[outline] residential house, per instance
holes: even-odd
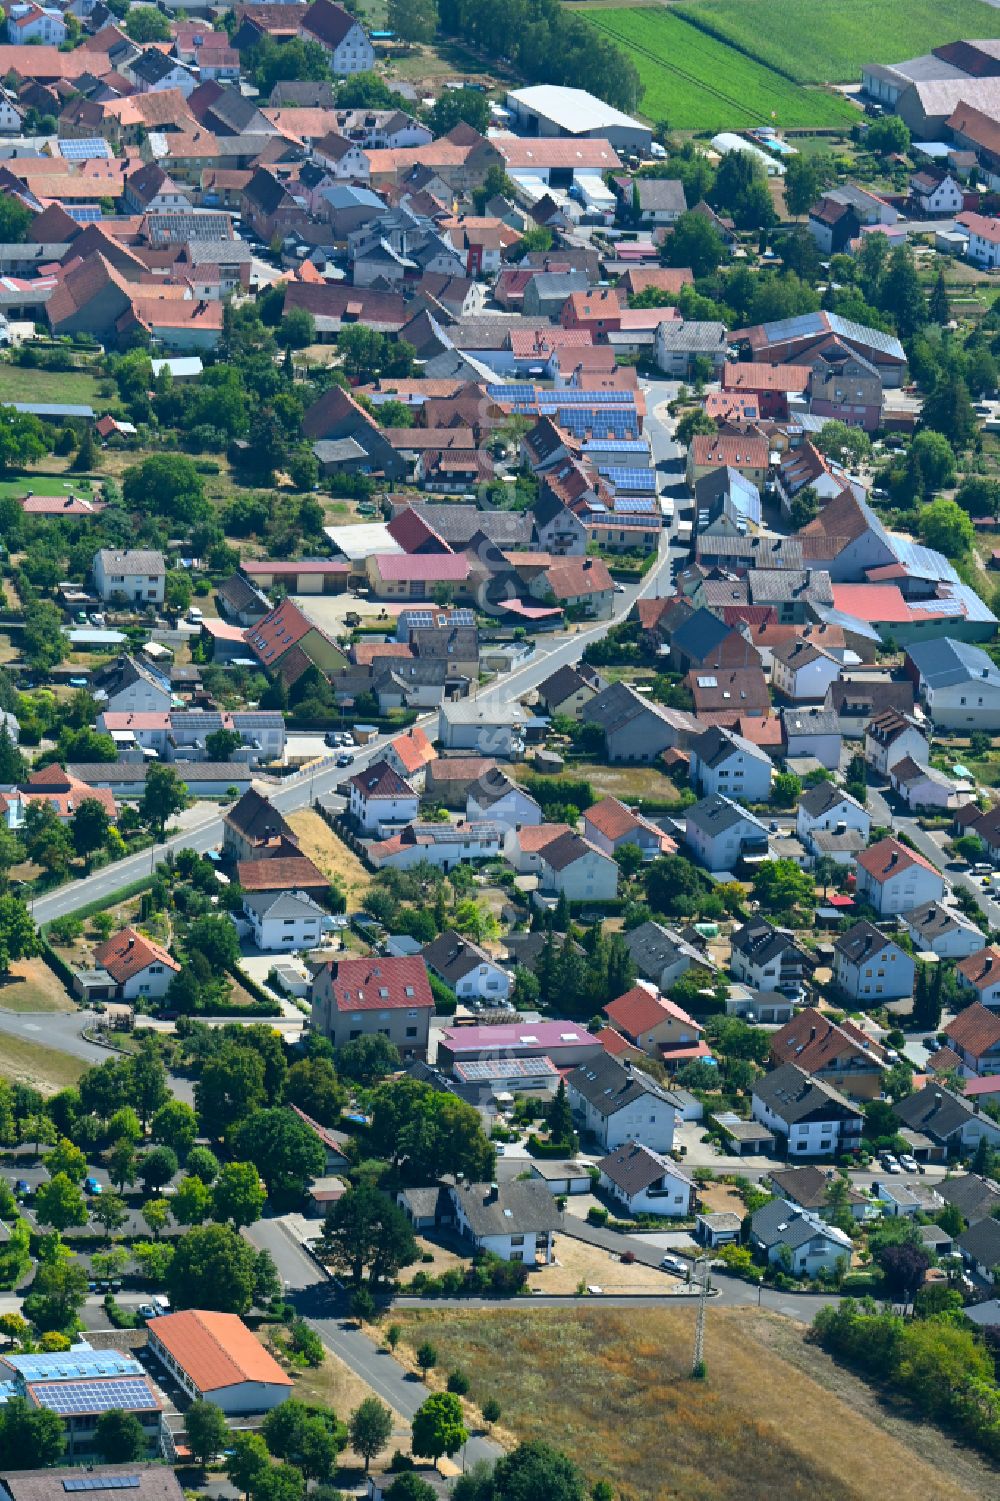
[[[832,1185],[838,1183],[838,1176],[834,1169],[823,1169],[810,1164],[772,1170],[769,1175],[767,1182],[780,1199],[823,1220],[831,1219],[835,1211],[831,1203]],[[848,1210],[855,1221],[865,1220],[871,1204],[866,1195],[848,1187],[838,1194],[839,1203]]]
[[[686,320],[676,317],[663,318],[656,324],[654,354],[656,366],[666,377],[684,380],[692,377],[708,365],[711,369],[713,378],[718,378],[726,361],[727,333],[724,323],[713,321]],[[751,460],[747,460],[748,466],[756,466],[757,454]],[[695,459],[692,472],[697,464]]]
[[[558,715],[579,720],[582,716],[583,709],[597,694],[603,685],[600,678],[589,669],[582,669],[578,666],[568,664],[558,669],[538,687],[539,700],[547,713],[552,716]]]
[[[768,476],[769,464],[769,451],[767,438],[753,435],[721,434],[712,435],[697,434],[693,438],[688,450],[686,477],[689,487],[693,489],[697,481],[705,475],[721,467],[733,468],[742,474],[762,492]],[[662,330],[670,325],[660,324]]]
[[[913,810],[944,810],[958,807],[968,796],[970,784],[966,782],[961,786],[946,774],[935,768],[917,763],[912,757],[907,756],[893,765],[889,774],[890,785],[906,805]]]
[[[835,713],[825,708],[816,707],[800,708],[783,708],[780,712],[782,728],[782,743],[786,759],[790,760],[803,757],[812,757],[828,770],[839,769],[842,741],[839,722]]]
[[[384,1035],[396,1046],[403,1059],[426,1057],[429,1026],[435,1006],[423,957],[377,957],[339,959],[329,962],[316,974],[313,985],[311,1025],[318,1034],[327,1037],[335,1047],[361,1036]]]
[[[685,841],[694,859],[714,874],[733,871],[745,858],[767,856],[768,838],[766,825],[731,798],[719,794],[711,794],[687,809],[685,819]]]
[[[233,861],[246,861],[259,860],[290,848],[294,850],[297,844],[297,836],[272,803],[252,787],[236,803],[223,814],[223,854]]]
[[[982,730],[993,732],[1000,730],[1000,670],[982,647],[945,636],[907,646],[905,657],[906,671],[914,683],[936,728],[940,730]]]
[[[611,763],[654,763],[664,750],[677,747],[704,728],[697,720],[682,711],[668,709],[645,698],[627,683],[614,683],[603,689],[582,709],[582,722],[599,724],[604,732],[607,758]]]
[[[66,41],[67,29],[61,10],[36,4],[31,0],[17,0],[7,8],[6,23],[6,39],[9,46],[43,45],[58,48]],[[30,74],[30,63],[26,63],[26,69]]]
[[[956,223],[968,233],[968,245],[965,253],[968,260],[985,269],[993,269],[1000,265],[1000,221],[971,211],[966,211],[956,217]]]
[[[971,1225],[986,1217],[995,1217],[995,1211],[1000,1209],[1000,1186],[995,1181],[974,1173],[960,1173],[948,1176],[936,1185],[936,1191],[942,1200],[958,1209],[964,1220]]]
[[[289,1397],[294,1382],[236,1314],[205,1310],[188,1309],[159,1316],[147,1329],[146,1342],[149,1353],[160,1362],[192,1401],[207,1401],[231,1417],[270,1411]]]
[[[347,780],[350,793],[349,807],[352,818],[366,834],[380,833],[386,825],[409,824],[418,817],[420,799],[413,787],[384,760],[379,760]]]
[[[446,872],[460,864],[499,858],[504,847],[504,829],[495,822],[410,823],[399,832],[368,846],[368,858],[376,869],[387,868],[406,869],[427,862]]]
[[[886,916],[907,912],[927,902],[940,900],[944,895],[945,881],[924,856],[889,836],[863,852],[857,859],[857,896],[870,904],[880,916]]]
[[[921,217],[953,217],[962,210],[964,202],[963,190],[950,172],[930,169],[924,169],[913,174],[910,180],[910,192]]]
[[[57,764],[51,764],[41,769],[33,769],[16,790],[22,804],[26,806],[36,802],[50,806],[62,822],[68,824],[83,801],[91,799],[98,801],[113,820],[117,817],[118,809],[113,792],[107,786],[91,786],[70,768],[64,769]]]
[[[757,746],[735,732],[713,725],[690,743],[689,782],[703,795],[724,794],[753,803],[766,802],[770,795],[773,764],[769,756]]]
[[[947,907],[938,901],[931,901],[903,914],[903,922],[919,952],[932,952],[942,959],[965,959],[985,948],[987,940],[980,928],[956,908]]]
[[[329,900],[331,880],[308,858],[295,850],[295,846],[288,843],[285,847],[288,852],[270,854],[263,858],[237,862],[235,868],[236,882],[245,893],[253,895],[286,892],[302,892],[319,903]]]
[[[928,766],[930,753],[928,737],[914,718],[895,709],[889,708],[874,716],[865,730],[865,761],[880,775],[888,778],[895,764],[907,758],[924,767]]]
[[[90,692],[106,712],[123,713],[169,713],[173,698],[169,682],[154,668],[124,653],[107,666],[98,668],[91,678]]]
[[[539,578],[537,586],[537,597],[552,601],[564,609],[570,609],[587,618],[606,619],[611,615],[614,597],[614,582],[606,564],[601,558],[583,557],[564,557],[551,564]]]
[[[989,1217],[968,1228],[954,1242],[964,1261],[982,1281],[992,1285],[998,1278],[1000,1266],[1000,1222]]]
[[[990,944],[956,963],[956,978],[961,986],[975,990],[981,1003],[988,1008],[1000,1008],[1000,947]]]
[[[418,725],[413,725],[385,747],[385,759],[392,769],[409,782],[414,789],[419,792],[425,789],[429,765],[437,758],[437,753],[425,731]]]
[[[660,995],[650,982],[641,981],[603,1008],[613,1028],[630,1043],[650,1056],[676,1067],[709,1055],[709,1050],[700,1040],[704,1029],[677,1004]]]
[[[710,961],[690,942],[674,930],[652,920],[648,920],[622,935],[639,977],[652,983],[659,991],[666,992],[694,965],[710,967]]]
[[[590,843],[606,854],[613,856],[627,845],[633,845],[641,851],[644,860],[650,860],[664,854],[676,853],[677,846],[673,839],[650,821],[633,811],[614,797],[606,796],[585,810],[583,816],[583,835]]]
[[[498,766],[485,771],[469,790],[466,805],[466,815],[469,820],[491,820],[508,829],[517,829],[523,826],[537,826],[543,822],[542,809],[533,797],[509,778]]]
[[[617,1060],[603,1053],[574,1068],[566,1078],[568,1102],[581,1132],[594,1136],[606,1154],[633,1142],[637,1142],[657,1152],[669,1153],[672,1149],[679,1108],[672,1095],[627,1060]]]
[[[494,962],[483,948],[452,930],[447,930],[422,950],[427,969],[452,990],[461,1001],[472,999],[496,1005],[506,1002],[510,994],[511,980],[509,973]]]
[[[835,831],[842,828],[857,831],[866,844],[870,833],[871,819],[866,809],[854,798],[831,781],[823,781],[803,790],[800,796],[796,816],[796,833],[805,843],[817,831]]]
[[[370,38],[357,18],[332,0],[312,0],[303,14],[298,33],[303,40],[318,43],[326,52],[330,69],[335,78],[374,70],[375,54]]]
[[[658,631],[668,636],[670,664],[673,670],[682,673],[703,669],[707,672],[724,671],[728,669],[741,670],[760,666],[760,657],[738,627],[704,607],[674,612],[668,604],[669,614],[658,621]]]
[[[813,643],[797,638],[788,642],[775,645],[772,650],[772,675],[775,689],[794,703],[824,701],[830,684],[838,678],[842,664],[837,656]]]
[[[732,949],[730,967],[735,978],[765,992],[775,991],[795,997],[801,995],[807,970],[811,968],[810,956],[796,942],[791,932],[776,927],[762,917],[755,917],[734,932],[731,942]]]
[[[539,852],[539,890],[544,895],[565,895],[570,902],[600,902],[613,901],[617,895],[618,867],[614,860],[576,833],[571,831],[544,846]]]
[[[821,1273],[832,1273],[850,1264],[853,1247],[850,1236],[810,1212],[782,1199],[775,1199],[753,1213],[751,1218],[750,1243],[756,1249],[764,1253],[769,1264],[784,1266],[789,1264],[792,1275],[814,1277]]]
[[[459,1235],[470,1241],[478,1255],[492,1255],[509,1262],[522,1262],[532,1266],[538,1263],[549,1264],[553,1259],[554,1232],[562,1226],[562,1215],[546,1185],[538,1180],[515,1180],[507,1183],[475,1184],[466,1182],[448,1187],[454,1225]]]
[[[242,911],[244,923],[256,948],[263,953],[273,953],[312,949],[319,945],[324,931],[331,926],[330,920],[319,905],[303,891],[281,891],[248,892],[243,896]]]
[[[120,930],[94,949],[94,967],[106,972],[114,983],[112,998],[132,1002],[141,998],[157,1000],[165,996],[174,977],[182,967],[165,948],[129,927]]]
[[[864,1119],[862,1112],[834,1087],[809,1075],[799,1066],[787,1062],[755,1082],[752,1099],[752,1117],[785,1141],[789,1157],[818,1156],[835,1156],[860,1148]]]
[[[477,697],[443,704],[439,711],[437,740],[443,750],[476,752],[480,757],[488,756],[509,759],[523,752],[523,734],[526,712],[515,702],[501,700],[499,695],[483,694]],[[445,768],[435,767],[435,776]]]
[[[743,668],[715,670],[692,669],[684,680],[694,700],[694,709],[696,717],[713,716],[716,723],[725,723],[733,727],[741,717],[764,717],[770,712],[770,697],[767,683],[762,670],[758,665]]]
[[[887,1001],[912,996],[915,982],[915,967],[913,959],[894,941],[868,921],[860,920],[834,940],[834,978],[841,991],[853,1002],[879,1005]]]
[[[263,667],[290,686],[313,667],[329,677],[345,666],[346,658],[342,648],[307,616],[297,604],[286,598],[246,632],[247,646]]]
[[[914,1093],[894,1102],[893,1109],[902,1126],[930,1139],[931,1145],[927,1150],[930,1160],[942,1161],[954,1156],[974,1153],[983,1138],[995,1149],[1000,1143],[1000,1125],[981,1113],[977,1101],[958,1096],[936,1081]]]
[[[984,1076],[1000,1074],[1000,1015],[990,1010],[978,1000],[966,1007],[943,1027],[948,1045],[960,1058],[963,1073]]]
[[[651,1214],[663,1217],[687,1218],[692,1213],[697,1194],[696,1182],[685,1170],[672,1160],[638,1142],[633,1142],[607,1154],[597,1164],[600,1174],[599,1183],[612,1200],[623,1205],[630,1215]]]
[[[121,598],[142,606],[162,604],[164,600],[165,580],[165,567],[162,553],[155,550],[123,550],[101,549],[95,554],[92,567],[95,588],[101,600],[109,602]]]

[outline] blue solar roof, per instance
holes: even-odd
[[[587,453],[614,452],[619,453],[648,455],[649,451],[648,446],[645,441],[634,439],[611,440],[594,438],[585,441],[582,446],[582,452]]]
[[[619,466],[599,466],[599,474],[610,482],[616,490],[625,490],[642,494],[656,495],[656,479],[652,471],[644,469]]]
[[[143,1376],[91,1381],[65,1381],[52,1384],[32,1384],[28,1389],[36,1405],[64,1416],[100,1413],[112,1410],[137,1412],[159,1410],[161,1405],[155,1396],[147,1379]]]
[[[49,1354],[7,1355],[4,1360],[25,1382],[89,1379],[100,1377],[143,1375],[142,1365],[132,1356],[115,1350],[102,1351],[85,1349]]]
[[[652,514],[656,513],[656,506],[655,499],[651,497],[631,496],[616,496],[614,503],[614,512]]]
[[[66,160],[75,160],[80,161],[98,158],[108,159],[112,154],[108,143],[104,138],[97,137],[84,139],[64,139],[59,142],[59,153]]]
[[[64,1492],[90,1492],[108,1490],[130,1490],[140,1488],[141,1482],[139,1475],[103,1474],[85,1476],[63,1479],[62,1484]]]
[[[65,211],[71,219],[80,224],[95,223],[101,221],[103,216],[101,206],[69,206],[63,205]]]

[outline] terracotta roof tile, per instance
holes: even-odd
[[[240,1319],[235,1314],[198,1310],[186,1310],[160,1316],[150,1331],[150,1340],[161,1345],[187,1374],[200,1392],[206,1393],[245,1383],[291,1387],[293,1382]]]

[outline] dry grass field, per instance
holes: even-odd
[[[518,1307],[500,1311],[400,1310],[397,1316],[410,1347],[429,1337],[438,1348],[442,1372],[460,1366],[471,1378],[471,1398],[479,1404],[492,1395],[502,1403],[502,1428],[519,1439],[542,1438],[576,1455],[590,1483],[606,1478],[622,1501],[790,1501],[865,1501],[886,1494],[898,1501],[949,1501],[996,1494],[995,1473],[937,1432],[884,1412],[871,1392],[803,1342],[803,1330],[786,1319],[753,1310],[710,1308],[706,1347],[708,1379],[698,1383],[689,1378],[695,1307],[625,1309],[602,1308],[596,1304],[562,1310]]]
[[[11,1081],[29,1084],[44,1094],[54,1094],[64,1088],[75,1085],[86,1068],[84,1061],[65,1053],[19,1037],[4,1035],[0,1042],[0,1076]]]
[[[345,892],[349,911],[355,910],[371,883],[371,877],[359,860],[336,835],[313,809],[303,809],[286,815],[287,821],[299,838],[302,853],[314,862],[325,875],[336,879]]]
[[[0,984],[0,1010],[25,1013],[73,1012],[77,1007],[60,980],[41,958],[13,961],[8,975]]]

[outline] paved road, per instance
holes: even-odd
[[[993,928],[1000,929],[1000,903],[984,889],[975,877],[965,872],[948,869],[949,857],[943,849],[941,840],[950,839],[950,835],[929,832],[921,827],[918,819],[901,810],[895,797],[884,786],[868,788],[869,809],[875,822],[886,824],[898,833],[905,833],[912,841],[914,845],[945,877],[952,886],[969,891]]]

